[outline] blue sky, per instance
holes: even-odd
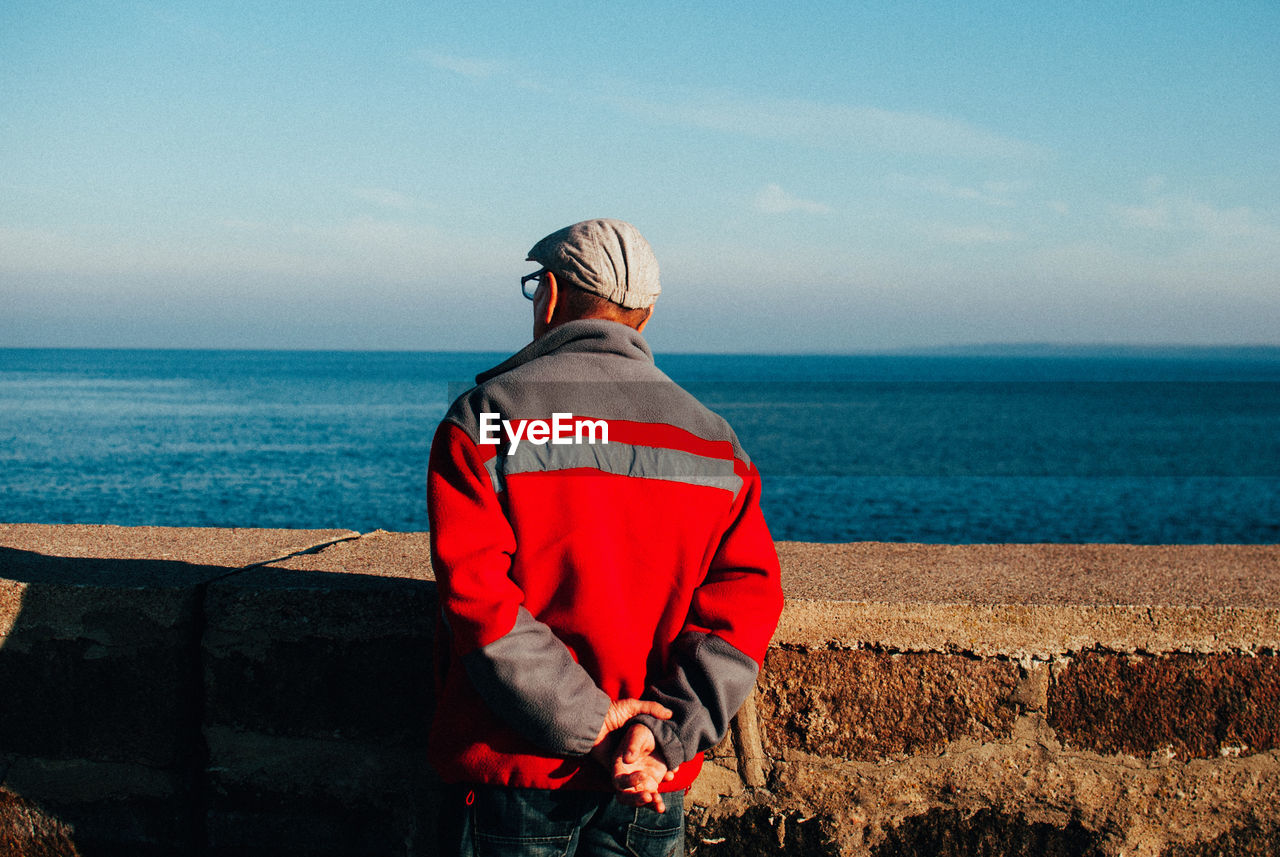
[[[517,291],[527,249],[542,235],[583,218],[616,216],[636,223],[655,247],[665,290],[648,337],[656,349],[674,351],[861,351],[989,342],[1280,344],[1280,3],[532,3],[8,2],[0,6],[0,303],[0,345],[513,350],[529,339],[529,308]]]

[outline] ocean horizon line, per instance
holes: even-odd
[[[802,351],[716,351],[658,350],[660,354],[674,356],[743,357],[925,357],[1102,358],[1153,358],[1236,359],[1245,358],[1280,360],[1280,344],[1078,343],[1044,341],[1019,343],[968,343],[928,346],[905,346],[896,348],[837,351],[822,350]],[[317,348],[134,346],[0,346],[0,352],[51,352],[134,353],[139,352],[281,354],[394,354],[480,355],[508,355],[513,351],[501,349],[360,348]]]

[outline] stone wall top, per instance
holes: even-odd
[[[941,545],[868,543],[828,544],[781,542],[778,546],[789,604],[774,644],[810,647],[866,645],[905,651],[968,651],[976,654],[1043,658],[1094,648],[1122,651],[1255,651],[1280,649],[1280,545],[1129,545],[1073,544]]]
[[[1216,545],[1150,546],[1082,544],[952,545],[869,543],[831,544],[778,542],[788,603],[774,645],[813,648],[873,647],[891,651],[957,651],[1024,659],[1099,648],[1123,652],[1280,650],[1280,545]],[[0,524],[0,635],[20,608],[22,589],[31,585],[98,589],[187,587],[221,580],[220,586],[257,590],[348,589],[432,581],[426,533],[141,527]]]

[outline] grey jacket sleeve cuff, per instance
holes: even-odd
[[[697,752],[687,752],[677,729],[672,726],[670,721],[661,720],[650,715],[637,715],[630,721],[641,723],[649,728],[654,735],[657,748],[669,768],[674,768],[680,766]]]
[[[638,715],[633,721],[644,723],[653,733],[668,767],[677,767],[722,740],[731,720],[753,689],[759,668],[750,657],[716,635],[688,632],[677,639],[670,675],[646,691],[645,698],[660,702],[673,711],[673,718],[665,721],[646,715]]]
[[[513,630],[497,640],[463,657],[463,663],[469,678],[490,709],[523,736],[538,746],[557,755],[578,756],[590,752],[612,702],[577,662],[563,643],[548,626],[534,618],[524,607],[520,607]]]

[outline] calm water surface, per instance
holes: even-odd
[[[1049,356],[744,356],[658,355],[658,365],[731,421],[764,476],[764,511],[776,538],[826,541],[1199,543],[1280,541],[1280,351],[1207,354]],[[470,353],[0,350],[0,521],[426,530],[424,479],[430,437],[454,390],[507,355]]]

